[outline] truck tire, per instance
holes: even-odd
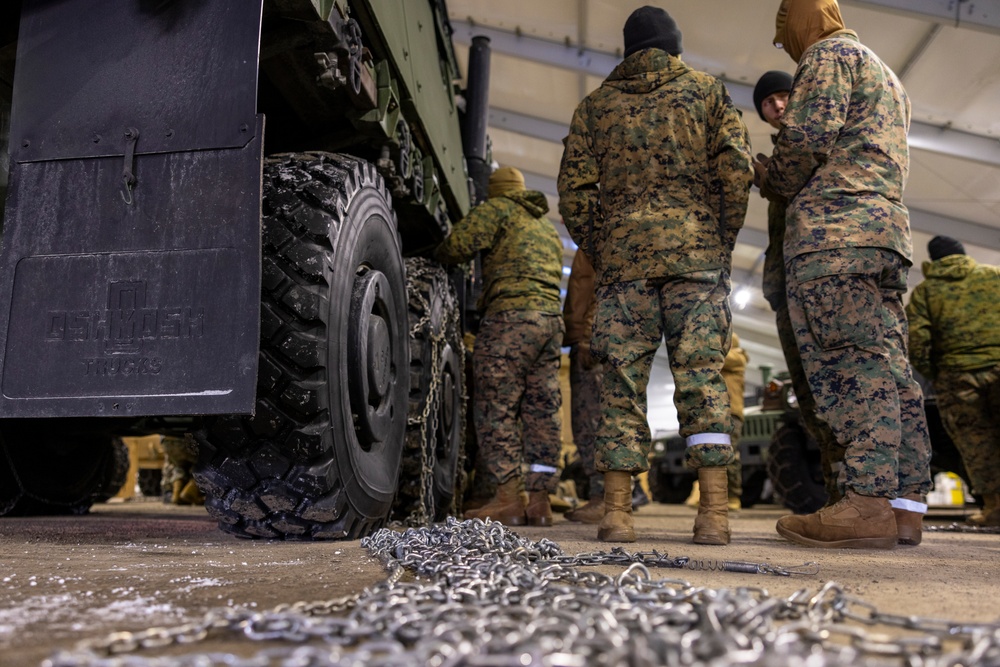
[[[9,420],[4,424],[0,441],[0,515],[11,516],[76,515],[86,514],[93,504],[107,501],[117,493],[126,481],[129,465],[129,451],[122,441],[105,433],[86,433],[72,427],[63,428],[58,420]]]
[[[697,477],[694,473],[672,473],[666,472],[654,466],[650,466],[648,480],[652,494],[652,499],[657,502],[667,504],[683,504],[690,495]]]
[[[819,510],[826,503],[827,495],[823,481],[818,449],[812,452],[807,445],[807,435],[803,427],[797,424],[786,423],[775,432],[768,450],[767,464],[768,474],[774,489],[775,502],[782,504],[797,514],[807,514]]]
[[[763,468],[757,467],[753,469],[744,468],[742,472],[743,476],[742,483],[741,506],[744,508],[749,508],[764,501],[764,492],[768,475]]]
[[[403,458],[401,483],[394,508],[394,516],[410,524],[424,525],[430,521],[439,521],[460,511],[456,503],[462,499],[465,479],[464,451],[465,396],[464,391],[464,353],[458,298],[446,272],[436,264],[421,257],[406,260],[410,335],[410,383],[408,424]]]
[[[224,530],[239,536],[285,539],[353,539],[369,534],[387,521],[397,488],[406,424],[409,357],[404,266],[392,203],[382,180],[370,163],[345,155],[312,153],[283,155],[267,160],[264,167],[261,338],[255,415],[215,417],[195,434],[200,446],[195,478],[207,497],[206,507]]]

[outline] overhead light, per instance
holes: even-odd
[[[750,289],[746,287],[742,287],[736,291],[733,297],[736,306],[740,309],[744,309],[748,304],[752,296]]]

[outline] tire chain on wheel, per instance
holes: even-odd
[[[429,368],[430,376],[426,393],[422,387],[422,378],[411,378],[411,383],[416,380],[417,400],[413,401],[414,388],[411,384],[411,398],[401,483],[394,512],[405,525],[424,526],[448,514],[458,514],[464,483],[464,437],[460,439],[454,492],[449,507],[436,508],[434,481],[435,462],[429,453],[434,450],[439,426],[438,418],[443,397],[441,375],[438,371],[445,348],[451,342],[459,346],[456,356],[459,361],[458,376],[459,382],[465,377],[464,360],[464,346],[460,337],[460,319],[455,292],[443,270],[434,263],[422,258],[407,259],[407,290],[409,301],[411,343],[429,344],[431,348]],[[442,320],[435,331],[433,303],[427,298],[435,281],[442,282],[447,288]],[[461,390],[457,426],[460,434],[465,434],[465,392]],[[455,337],[455,341],[448,341],[449,334]],[[415,354],[410,363],[418,363]]]
[[[373,165],[346,155],[320,154],[281,155],[266,161],[263,224],[264,261],[262,275],[261,338],[255,415],[250,417],[224,416],[210,421],[196,435],[201,450],[195,477],[207,496],[206,507],[224,530],[242,536],[297,539],[336,539],[361,537],[380,527],[388,516],[365,516],[350,505],[343,481],[333,474],[337,462],[330,446],[324,446],[324,433],[332,428],[333,418],[328,408],[331,389],[323,380],[328,322],[320,318],[332,299],[347,298],[351,295],[327,294],[328,260],[335,251],[352,198],[366,188],[375,188],[391,209],[391,200]]]

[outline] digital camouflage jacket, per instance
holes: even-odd
[[[901,200],[909,166],[907,135],[910,119],[910,102],[897,76],[869,49],[860,43],[854,31],[842,30],[809,46],[801,56],[774,151],[766,173],[763,189],[789,199],[784,242],[784,262],[804,253],[847,247],[873,247],[896,251],[908,260],[912,257],[908,212]]]
[[[483,288],[477,306],[481,313],[489,314],[507,310],[528,310],[560,314],[560,291],[562,275],[562,245],[556,228],[544,215],[549,209],[544,195],[538,191],[522,190],[501,196],[490,198],[470,211],[468,215],[455,225],[450,236],[435,251],[436,258],[444,264],[457,264],[471,260],[477,252],[482,251]]]
[[[618,65],[599,88],[583,99],[574,114],[558,174],[559,210],[570,234],[593,262],[599,285],[730,267],[732,247],[744,221],[752,172],[746,129],[722,81],[692,69],[678,59],[657,48],[635,52]]]
[[[979,264],[966,255],[949,255],[938,260],[925,262],[922,267],[925,278],[914,290],[906,310],[909,326],[909,354],[912,365],[924,376],[933,380],[941,370],[968,371],[987,368],[1000,364],[1000,308],[996,307],[1000,299],[1000,267]]]

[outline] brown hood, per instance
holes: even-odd
[[[836,0],[782,0],[776,19],[775,45],[781,45],[797,64],[807,48],[816,42],[838,31],[846,29]]]

